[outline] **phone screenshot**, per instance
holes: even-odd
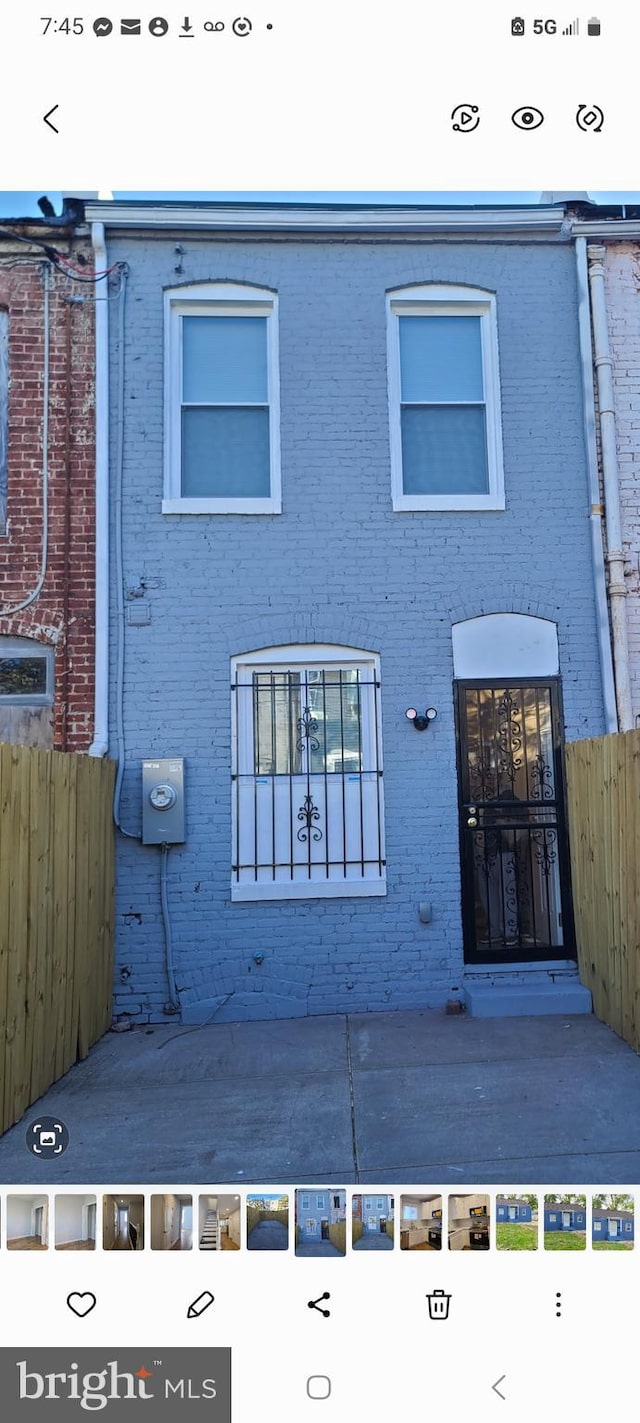
[[[598,12],[397,6],[269,4],[238,14],[224,4],[73,13],[29,2],[0,16],[0,752],[0,1408],[19,1420],[135,1417],[214,1423],[472,1420],[630,1417],[634,1402],[635,1205],[640,1183],[640,183],[634,149],[638,18],[614,0]]]

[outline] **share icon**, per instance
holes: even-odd
[[[315,1309],[326,1318],[330,1317],[330,1310],[320,1307],[320,1301],[330,1299],[330,1293],[325,1291],[318,1299],[308,1301],[308,1307],[311,1309]]]

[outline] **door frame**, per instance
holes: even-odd
[[[461,899],[464,965],[500,967],[516,963],[541,963],[577,959],[571,880],[570,851],[567,817],[566,771],[562,683],[559,675],[532,677],[455,678],[453,683],[456,748],[457,793]],[[546,949],[497,949],[479,950],[476,945],[475,920],[475,894],[472,862],[467,852],[463,811],[468,802],[463,801],[463,755],[464,695],[466,691],[493,688],[548,688],[550,692],[555,783],[556,789],[556,821],[558,833],[558,878],[562,919],[563,943]]]

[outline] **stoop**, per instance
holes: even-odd
[[[516,1016],[585,1015],[592,1013],[592,1000],[590,991],[582,985],[577,973],[532,978],[528,974],[518,981],[506,981],[497,974],[495,979],[475,979],[469,978],[464,983],[462,995],[469,1016],[477,1018],[491,1018]]]

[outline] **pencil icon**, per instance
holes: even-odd
[[[194,1318],[199,1316],[213,1304],[214,1300],[213,1294],[209,1291],[204,1291],[189,1305],[187,1313],[187,1318]]]

